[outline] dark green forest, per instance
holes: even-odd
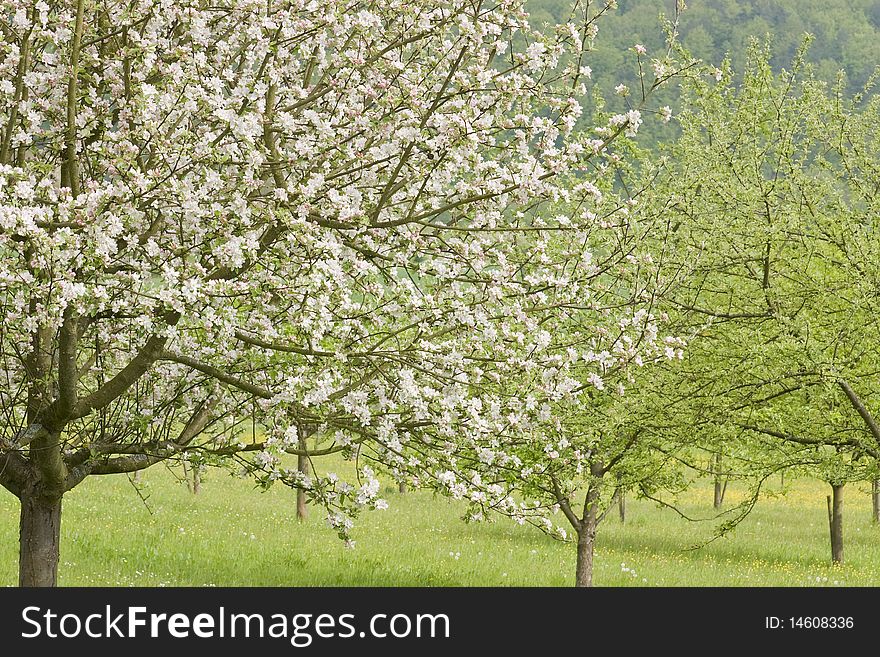
[[[806,60],[817,78],[833,83],[845,72],[845,88],[853,94],[862,89],[880,62],[880,0],[687,0],[679,25],[680,42],[690,53],[710,64],[719,65],[728,57],[735,73],[743,71],[750,44],[755,40],[769,42],[772,54],[771,62],[777,71],[789,67],[806,34],[813,36]],[[617,84],[637,85],[636,66],[632,48],[636,43],[646,46],[648,59],[662,55],[665,35],[662,28],[661,15],[668,19],[674,15],[675,0],[618,0],[617,7],[599,22],[599,32],[590,64],[594,72],[593,78],[605,97],[613,99],[613,89]],[[565,21],[571,5],[570,0],[530,0],[529,7],[534,25]],[[673,134],[674,124],[667,127],[647,121],[644,132],[649,141],[664,140]],[[667,85],[655,98],[654,105],[669,104],[674,110],[678,110],[674,86]]]
[[[735,69],[741,69],[750,40],[768,35],[772,38],[775,65],[782,68],[791,60],[805,33],[811,33],[814,38],[809,57],[818,77],[829,80],[835,78],[839,70],[845,70],[852,90],[862,86],[880,61],[880,0],[735,0],[689,0],[681,18],[680,29],[682,43],[696,56],[717,64],[726,56],[730,57]],[[658,51],[663,43],[663,35],[658,26],[658,15],[672,16],[674,0],[618,0],[618,7],[601,25],[595,55],[596,71],[616,71],[626,67],[625,50],[638,42]],[[531,11],[535,22],[564,20],[570,0],[531,0]]]

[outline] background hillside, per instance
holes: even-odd
[[[742,72],[750,40],[770,38],[772,46],[772,63],[777,71],[789,65],[806,32],[813,35],[808,61],[819,78],[833,83],[841,70],[845,71],[848,90],[854,93],[862,88],[880,62],[880,0],[689,0],[680,24],[681,42],[695,56],[716,65],[729,56],[735,71]],[[614,86],[622,82],[632,85],[636,79],[632,46],[638,42],[648,47],[648,56],[657,55],[663,46],[663,35],[658,18],[662,14],[672,17],[675,0],[618,0],[618,8],[600,22],[599,36],[590,64],[594,71],[594,79],[608,99],[612,95]],[[565,21],[570,0],[530,0],[529,7],[535,24]],[[643,138],[649,141],[662,140],[673,135],[674,126],[663,128],[654,121],[645,123]],[[666,88],[657,99],[677,109],[674,89]]]
[[[848,74],[852,88],[862,86],[880,60],[880,0],[703,0],[689,0],[681,22],[682,41],[695,55],[708,61],[719,62],[729,54],[736,68],[741,68],[750,38],[769,35],[773,38],[775,64],[782,67],[791,59],[804,33],[809,32],[815,36],[810,58],[821,78],[832,79],[841,68]],[[662,46],[662,35],[656,26],[659,13],[672,14],[672,0],[619,0],[617,10],[601,26],[595,61],[602,63],[595,70],[612,71],[623,66],[626,49],[639,42],[656,49]],[[532,15],[537,22],[563,19],[569,0],[531,0]]]

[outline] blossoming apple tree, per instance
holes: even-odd
[[[660,488],[680,488],[683,481],[670,452],[674,447],[663,432],[669,388],[663,373],[682,359],[687,340],[668,331],[665,298],[676,284],[684,265],[669,257],[667,240],[673,221],[655,183],[663,171],[626,142],[609,159],[607,168],[593,180],[593,199],[585,211],[565,200],[560,208],[568,215],[580,213],[587,226],[573,244],[571,231],[555,231],[538,241],[519,242],[525,251],[515,258],[523,280],[543,284],[524,294],[515,310],[526,318],[528,333],[497,337],[491,327],[495,347],[481,355],[481,368],[498,367],[503,378],[482,382],[482,422],[491,422],[489,431],[460,411],[456,419],[450,399],[463,399],[475,382],[446,387],[439,410],[455,418],[436,428],[444,449],[421,454],[388,454],[381,460],[422,486],[429,486],[470,504],[466,519],[481,521],[500,514],[566,541],[572,531],[577,551],[576,586],[592,586],[595,536],[612,500],[629,488],[648,494]],[[669,27],[669,48],[648,72],[641,68],[645,47],[633,47],[643,78],[642,93],[626,100],[644,108],[650,90],[671,76],[690,75],[702,68],[685,54],[678,56],[674,22]],[[547,279],[552,263],[571,262],[573,288]],[[655,111],[661,121],[670,120],[667,108]],[[636,168],[626,166],[626,159],[644,158]],[[611,115],[612,127],[624,115]],[[474,409],[464,409],[476,419]]]
[[[278,481],[303,490],[329,509],[328,521],[346,540],[357,509],[383,506],[372,466],[363,465],[357,483],[285,467],[284,454],[313,457],[339,451],[406,476],[455,487],[447,475],[452,435],[488,444],[545,418],[547,401],[569,397],[580,384],[569,369],[596,370],[619,339],[585,325],[561,359],[554,323],[589,299],[596,274],[631,267],[611,238],[599,252],[585,246],[603,233],[602,187],[613,169],[615,137],[637,131],[642,116],[636,108],[579,128],[591,70],[586,64],[604,5],[576,2],[569,23],[539,33],[530,28],[520,0],[390,0],[380,3],[319,0],[168,0],[31,2],[8,0],[0,13],[0,306],[0,483],[21,500],[20,584],[56,584],[62,496],[89,476],[134,472],[171,459],[226,459],[268,484]],[[651,321],[628,306],[601,311],[639,328]],[[318,431],[330,439],[309,451],[304,438]],[[497,504],[513,504],[503,491]]]

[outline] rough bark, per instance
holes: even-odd
[[[598,525],[598,513],[599,487],[595,484],[591,484],[586,494],[584,514],[578,529],[576,577],[576,587],[593,587],[593,564],[595,537]]]
[[[618,494],[618,511],[621,524],[625,524],[626,520],[626,496],[625,491],[619,489]]]
[[[404,495],[407,491],[407,484],[404,482],[400,482],[398,488],[399,493]]]
[[[61,510],[62,505],[61,498],[45,498],[33,491],[27,491],[21,497],[19,573],[19,585],[23,587],[56,587],[60,542]]]
[[[838,564],[843,563],[844,557],[843,514],[843,491],[844,485],[832,483],[832,496],[827,496],[832,562]]]

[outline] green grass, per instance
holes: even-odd
[[[407,586],[572,585],[575,559],[574,545],[554,541],[532,529],[503,520],[489,524],[464,524],[460,519],[462,505],[421,491],[401,495],[389,487],[384,493],[392,508],[362,516],[355,530],[356,548],[347,550],[325,524],[320,509],[313,509],[308,523],[296,523],[293,493],[280,487],[264,493],[253,489],[251,483],[212,471],[199,496],[193,496],[164,469],[156,468],[144,473],[145,506],[125,476],[93,478],[68,494],[64,505],[60,585],[159,586],[244,586],[355,585]],[[864,487],[847,485],[845,507],[846,565],[830,566],[825,503],[826,484],[799,480],[784,497],[772,496],[761,500],[754,512],[733,534],[696,551],[687,548],[711,534],[711,522],[690,523],[648,501],[629,500],[625,526],[611,513],[600,528],[596,559],[595,583],[604,586],[880,586],[880,528],[870,524],[870,499]],[[0,586],[17,582],[18,501],[3,491],[0,495]],[[689,514],[711,516],[711,488],[699,483],[678,501]],[[727,493],[736,502],[736,489]]]

